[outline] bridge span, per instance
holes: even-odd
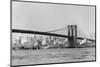
[[[64,37],[64,38],[68,38],[69,47],[76,47],[79,46],[77,45],[77,41],[79,39],[79,40],[83,40],[85,37],[79,37],[78,34],[79,32],[77,28],[77,25],[68,25],[67,28],[65,27],[64,28],[58,29],[57,30],[54,30],[50,32],[50,31],[49,32],[41,32],[42,31],[20,30],[20,29],[12,29],[12,31],[13,33],[28,33],[28,34],[40,34],[40,35],[58,36],[58,37]],[[67,32],[66,35],[58,34],[52,32],[58,31],[60,30],[61,31],[63,29],[67,30]],[[90,38],[86,38],[88,40],[93,42],[95,42],[96,40],[90,39]],[[67,29],[68,29],[68,30]],[[64,32],[65,32],[65,31]]]
[[[58,34],[45,32],[37,31],[26,30],[16,29],[12,29],[12,32],[15,33],[21,33],[34,34],[46,35],[51,36],[56,36],[60,37],[69,38],[69,36],[65,35]],[[77,39],[83,40],[85,38],[81,37],[77,37]],[[90,41],[94,41],[96,40],[92,39],[86,38]]]

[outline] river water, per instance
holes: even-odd
[[[54,63],[58,63],[67,62],[65,63],[70,62],[85,61],[95,61],[95,48],[93,47],[91,48],[59,48],[53,49],[55,48],[51,49],[47,49],[33,50],[12,50],[12,65],[24,65],[35,64],[39,64]]]

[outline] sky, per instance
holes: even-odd
[[[21,2],[14,2],[16,1],[12,2],[12,29],[19,29],[26,30],[41,31],[46,32],[44,31],[49,31],[57,29],[62,28],[68,25],[73,25],[73,24],[78,26],[78,27],[84,34],[89,35],[95,33],[95,7],[91,6],[93,7],[87,6],[83,6],[67,5],[51,4],[41,3],[37,3]],[[59,34],[63,34],[65,33],[64,31],[61,33]]]

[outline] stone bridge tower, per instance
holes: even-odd
[[[68,44],[70,48],[74,48],[78,47],[77,44],[77,25],[68,25],[68,36],[69,36],[68,40],[69,44]]]

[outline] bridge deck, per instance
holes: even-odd
[[[16,29],[12,29],[12,32],[19,33],[23,33],[34,34],[47,35],[51,36],[55,36],[62,37],[69,38],[69,36],[58,34],[46,32],[35,31],[27,30],[22,30]],[[77,37],[77,39],[85,39],[82,37]],[[90,39],[87,40],[94,41],[96,40]]]

